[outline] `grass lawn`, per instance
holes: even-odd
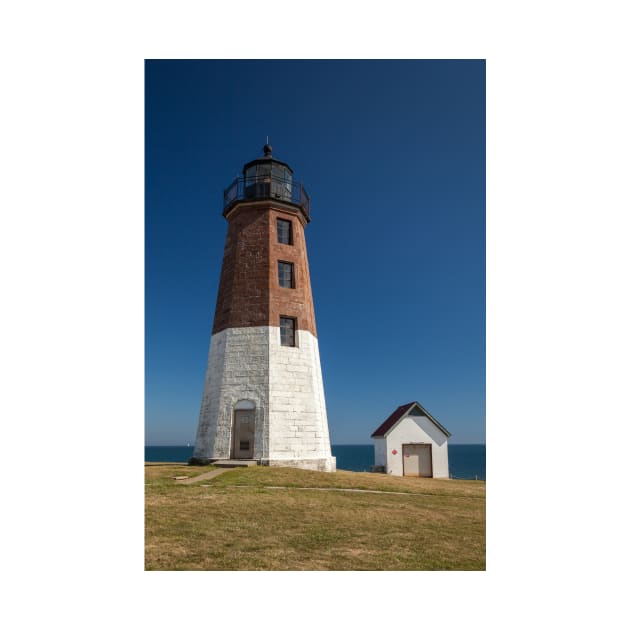
[[[346,472],[324,473],[287,468],[257,467],[230,470],[212,479],[186,485],[175,483],[174,476],[197,476],[214,468],[173,464],[153,465],[146,465],[145,564],[147,570],[485,570],[485,482],[394,477],[382,474]],[[380,493],[334,491],[335,488],[375,490]]]

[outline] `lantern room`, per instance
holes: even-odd
[[[288,203],[299,207],[303,212],[306,222],[310,222],[310,200],[301,182],[295,182],[293,170],[284,162],[272,157],[272,147],[267,143],[263,148],[263,156],[249,162],[243,167],[242,176],[235,179],[232,183],[224,192],[224,217],[236,203],[243,201],[272,200]]]

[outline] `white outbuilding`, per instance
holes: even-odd
[[[432,415],[417,402],[411,402],[397,408],[370,436],[374,439],[375,459],[375,470],[381,470],[391,475],[442,478],[449,478],[448,455],[448,439],[451,435]]]

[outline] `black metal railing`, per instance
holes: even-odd
[[[283,201],[300,206],[305,214],[307,219],[310,220],[310,199],[303,185],[293,179],[279,178],[265,175],[245,178],[241,177],[236,178],[224,192],[224,202],[223,206],[224,212],[233,204],[238,201],[262,199],[269,199]]]

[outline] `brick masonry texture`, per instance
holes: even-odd
[[[213,335],[228,328],[266,326],[278,326],[281,315],[296,318],[298,329],[308,331],[317,336],[303,221],[300,214],[290,207],[268,201],[248,204],[239,204],[228,216],[228,227],[213,328]],[[294,263],[295,289],[279,287],[278,273],[278,261]],[[292,224],[293,245],[277,243],[276,218],[290,220]]]
[[[317,338],[308,331],[298,330],[297,348],[280,345],[280,330],[278,326],[228,328],[212,335],[207,372],[195,448],[194,457],[218,459],[230,457],[233,415],[234,406],[243,399],[255,403],[254,458],[271,465],[283,465],[331,471],[335,469],[335,458],[331,457],[329,434]]]

